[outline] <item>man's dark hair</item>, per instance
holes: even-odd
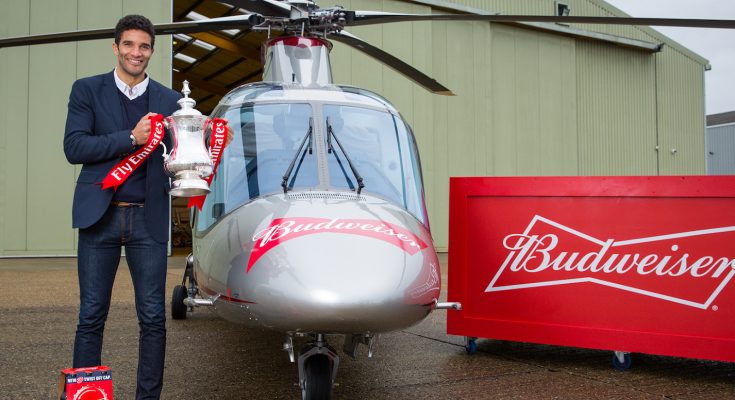
[[[128,15],[121,18],[118,22],[115,28],[115,34],[114,41],[118,46],[123,32],[128,30],[135,29],[143,31],[149,34],[151,38],[151,47],[153,48],[155,40],[155,31],[152,22],[146,17],[139,15]]]

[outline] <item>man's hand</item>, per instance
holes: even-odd
[[[135,139],[137,145],[142,145],[146,143],[150,134],[150,130],[151,124],[149,117],[157,114],[150,112],[141,118],[133,129],[132,133]]]

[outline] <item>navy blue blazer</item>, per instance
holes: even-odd
[[[73,164],[83,164],[77,181],[74,196],[72,214],[72,223],[74,228],[87,228],[99,221],[109,207],[114,193],[113,189],[102,190],[100,184],[109,171],[120,161],[122,155],[133,151],[130,137],[131,131],[125,126],[122,106],[113,74],[114,70],[110,73],[79,79],[73,84],[69,100],[65,132],[63,143],[67,160]],[[163,147],[159,145],[148,159],[145,200],[145,217],[147,228],[153,239],[164,244],[169,238],[169,180],[163,169]],[[182,95],[150,79],[147,90],[149,97],[149,111],[170,117],[178,108],[177,101]],[[170,152],[171,140],[168,133],[163,140]]]

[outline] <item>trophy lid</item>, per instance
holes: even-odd
[[[196,101],[188,96],[191,92],[188,81],[184,79],[183,84],[183,88],[180,92],[185,96],[177,101],[179,105],[180,109],[174,112],[172,116],[202,116],[201,112],[195,109]]]

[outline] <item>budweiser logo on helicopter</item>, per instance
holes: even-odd
[[[254,246],[248,264],[248,271],[261,256],[273,247],[291,239],[309,234],[326,233],[331,232],[358,235],[375,238],[397,246],[410,255],[414,255],[428,246],[425,242],[409,231],[381,221],[371,220],[348,220],[317,218],[291,218],[274,220],[267,228],[257,233],[252,239]]]
[[[508,251],[503,263],[485,291],[493,292],[585,283],[593,283],[701,309],[707,309],[735,274],[735,258],[729,248],[735,235],[735,227],[731,226],[624,240],[601,240],[536,214],[523,233],[506,235],[502,247]],[[677,284],[677,278],[683,276],[697,279],[697,287]],[[707,254],[696,254],[687,249],[696,249]]]
[[[424,198],[420,159],[412,130],[394,107],[380,95],[359,88],[333,84],[329,62],[330,38],[368,54],[434,94],[451,95],[451,91],[404,61],[346,32],[344,27],[414,21],[546,22],[735,28],[733,21],[679,19],[537,15],[411,14],[347,10],[341,7],[320,8],[310,0],[227,0],[240,15],[156,25],[158,35],[233,29],[269,32],[264,47],[263,82],[240,86],[223,97],[211,117],[227,119],[233,129],[234,139],[223,151],[220,165],[204,203],[193,222],[193,254],[189,255],[182,283],[175,288],[172,301],[173,319],[182,319],[197,306],[208,306],[221,317],[246,325],[285,332],[284,348],[293,362],[298,359],[299,383],[303,399],[330,398],[340,358],[327,342],[327,334],[345,335],[344,353],[354,358],[359,344],[365,344],[371,357],[376,334],[417,324],[436,308],[462,308],[458,303],[438,303],[441,284]],[[112,38],[114,29],[96,30],[0,39],[0,47]],[[518,267],[523,249],[540,240],[518,240],[507,262]],[[297,355],[293,342],[298,336],[311,338]]]

